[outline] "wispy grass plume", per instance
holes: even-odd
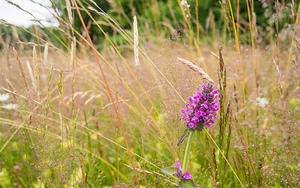
[[[134,49],[135,65],[138,66],[139,66],[140,62],[139,61],[139,47],[138,49],[139,42],[138,27],[137,18],[135,15],[133,18],[134,21],[133,22],[134,38]]]
[[[197,66],[191,62],[187,60],[180,57],[177,57],[178,60],[189,67],[190,68],[196,72],[200,74],[201,78],[202,78],[210,82],[214,83],[213,79],[201,68],[198,66]]]

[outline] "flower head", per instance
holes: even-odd
[[[20,107],[19,106],[18,104],[5,104],[7,105],[2,105],[1,108],[3,108],[7,110],[14,110]]]
[[[175,165],[173,166],[177,167],[177,176],[178,176],[182,179],[187,180],[192,178],[191,174],[190,174],[189,170],[186,170],[185,174],[182,173],[182,170],[179,160],[175,163]]]
[[[263,108],[267,105],[269,104],[268,99],[267,98],[263,98],[257,97],[256,100],[257,103],[256,104],[261,107]]]
[[[197,92],[195,92],[193,97],[189,97],[189,101],[186,105],[186,109],[184,109],[181,111],[183,115],[179,120],[185,120],[187,127],[193,130],[198,129],[198,130],[202,130],[204,126],[208,127],[212,126],[215,122],[216,117],[216,113],[219,109],[220,108],[219,97],[219,93],[212,84],[208,83],[209,84],[202,84],[202,90],[198,89],[197,88]]]
[[[9,94],[5,93],[7,94],[0,94],[0,102],[3,102],[8,100],[9,98]]]

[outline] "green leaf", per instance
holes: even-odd
[[[179,146],[189,134],[189,130],[190,129],[186,128],[180,138],[177,144],[177,146]]]
[[[177,167],[173,166],[169,167],[167,167],[163,169],[162,170],[163,173],[167,175],[172,176],[175,174],[176,174],[177,170]]]
[[[194,181],[190,179],[188,180],[181,180],[179,183],[180,187],[183,188],[195,188],[196,186],[194,182],[192,182]]]
[[[8,188],[12,187],[11,181],[9,177],[9,175],[6,169],[4,167],[0,173],[0,187],[3,187]]]

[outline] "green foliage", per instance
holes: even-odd
[[[26,182],[30,182],[34,180],[34,177],[36,172],[32,162],[33,158],[32,148],[29,146],[30,144],[29,140],[25,139],[21,139],[23,140],[23,145],[20,139],[18,142],[14,141],[10,144],[11,146],[5,149],[0,155],[1,163],[0,161],[0,166],[3,167],[1,177],[7,179],[8,177],[11,182],[17,182],[21,185],[26,185]],[[0,144],[2,148],[3,145],[5,140],[0,140]],[[5,170],[3,171],[6,167],[7,171]],[[6,186],[1,185],[4,187]]]
[[[171,166],[172,167],[167,167],[163,169],[162,170],[163,173],[169,176],[171,176],[175,175],[177,171],[177,167]]]
[[[3,188],[12,188],[12,186],[10,178],[8,173],[6,169],[4,168],[2,168],[2,171],[0,173],[0,187]]]
[[[188,179],[190,180],[181,180],[179,183],[180,187],[183,188],[195,188],[196,186],[193,181],[194,180]]]
[[[200,32],[200,39],[208,36],[213,38],[217,36],[217,33],[224,33],[223,30],[228,30],[230,34],[229,38],[233,37],[232,24],[228,1],[222,1],[208,0],[204,1],[198,0],[187,0],[190,6],[187,12],[183,13],[177,1],[155,0],[134,0],[120,0],[110,1],[104,0],[98,1],[84,0],[77,3],[81,10],[81,14],[91,37],[95,44],[101,48],[106,41],[104,35],[91,18],[92,17],[100,26],[103,30],[117,45],[122,44],[126,44],[126,41],[111,24],[106,16],[103,15],[104,12],[116,21],[121,28],[128,31],[132,29],[133,16],[137,15],[140,33],[149,32],[157,35],[161,34],[169,38],[179,37],[191,35],[197,35],[197,28],[199,24]],[[270,32],[275,33],[276,15],[276,8],[275,4],[271,2],[254,1],[255,23],[257,34],[257,38],[263,38],[270,37]],[[245,43],[250,43],[250,32],[247,3],[248,2],[249,9],[251,16],[251,6],[250,1],[240,1],[238,6],[236,0],[231,1],[235,19],[237,23],[237,6],[239,9],[239,24],[240,42]],[[59,26],[61,30],[54,27],[39,27],[45,34],[52,42],[56,47],[67,49],[71,41],[70,35],[72,31],[64,24]],[[296,12],[296,6],[292,6],[292,0],[288,0],[283,4],[287,5],[279,9],[278,24],[278,28],[279,32],[284,31],[290,28],[290,24],[294,24],[295,16],[290,12]],[[69,23],[68,15],[66,5],[64,0],[55,0],[54,2],[61,17],[66,23]],[[74,29],[80,33],[84,31],[76,10],[73,10],[74,23],[73,24]],[[35,40],[32,33],[35,33],[34,28],[27,28],[33,32],[29,33],[23,30],[18,30],[19,35],[26,41],[30,41]],[[12,38],[12,31],[11,26],[6,26],[2,24],[0,27],[0,32],[4,40],[9,36]],[[187,31],[187,21],[191,23],[191,29],[192,33]],[[189,11],[190,16],[185,20],[183,14],[188,14]],[[0,42],[0,49],[4,47]],[[62,32],[61,29],[70,31]],[[267,40],[263,42],[271,42]],[[86,9],[89,13],[87,15]],[[196,19],[198,14],[198,20]]]

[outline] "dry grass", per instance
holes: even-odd
[[[177,186],[178,178],[161,175],[161,169],[174,164],[175,160],[183,158],[183,148],[175,146],[185,126],[178,120],[185,101],[205,81],[214,82],[222,93],[222,106],[217,125],[196,135],[196,142],[192,147],[191,162],[189,166],[195,181],[201,187],[299,187],[299,147],[298,138],[300,134],[299,125],[300,99],[299,55],[296,47],[278,51],[278,45],[259,45],[254,48],[253,21],[249,18],[251,29],[251,46],[239,44],[238,30],[235,30],[235,43],[238,48],[233,48],[233,41],[224,42],[218,37],[210,44],[197,45],[200,40],[189,36],[189,44],[185,45],[186,37],[181,42],[150,35],[144,36],[140,33],[138,45],[130,35],[120,28],[114,27],[128,43],[124,48],[117,46],[105,35],[109,47],[93,52],[89,49],[94,45],[86,40],[86,35],[81,34],[72,27],[73,17],[69,1],[66,1],[71,33],[67,36],[71,42],[65,45],[66,51],[57,48],[52,43],[37,36],[40,43],[22,42],[16,43],[19,48],[13,49],[8,45],[0,52],[0,86],[0,93],[8,93],[12,96],[8,102],[20,105],[16,110],[0,110],[0,154],[2,170],[0,178],[12,180],[14,187],[38,186],[61,187],[65,185],[71,187],[81,187],[115,186],[120,187],[133,186],[138,182],[147,187],[164,187]],[[101,63],[107,82],[102,77],[96,61]],[[181,7],[186,19],[191,14]],[[124,135],[120,131],[119,123],[123,125]],[[186,31],[191,33],[189,21]],[[144,38],[152,42],[145,45]],[[222,62],[219,51],[222,46]],[[136,178],[134,171],[133,163],[136,167]],[[9,175],[5,177],[4,167]],[[115,118],[120,115],[120,122]],[[133,162],[128,158],[133,155]],[[248,15],[252,7],[248,7]],[[94,56],[100,57],[95,61]]]
[[[109,100],[98,72],[92,59],[87,56],[76,57],[76,65],[72,74],[68,57],[54,51],[50,48],[46,65],[41,66],[40,85],[40,93],[41,101],[34,97],[34,90],[26,90],[26,86],[22,82],[22,74],[14,69],[18,66],[14,54],[9,55],[11,67],[2,64],[1,70],[6,74],[5,78],[15,87],[15,93],[24,96],[23,100],[17,95],[17,104],[21,105],[20,109],[13,113],[5,112],[16,125],[23,122],[23,116],[32,112],[30,125],[27,125],[27,130],[41,131],[39,123],[45,121],[47,126],[46,134],[43,143],[48,148],[47,152],[38,147],[39,143],[34,144],[37,157],[33,162],[44,166],[38,162],[43,155],[51,163],[56,162],[58,166],[73,166],[75,161],[61,160],[61,156],[48,156],[44,154],[56,149],[50,147],[58,144],[65,136],[65,145],[71,144],[69,148],[62,148],[62,154],[68,151],[72,152],[79,144],[84,151],[105,153],[106,156],[115,157],[112,142],[116,124],[109,105]],[[290,72],[290,81],[285,84],[289,91],[285,96],[280,93],[280,86],[277,69],[272,60],[272,53],[271,48],[258,50],[255,57],[251,55],[249,46],[242,46],[242,52],[245,56],[244,60],[245,68],[247,101],[241,104],[242,97],[238,91],[234,90],[234,86],[241,80],[237,73],[238,62],[235,56],[234,50],[227,46],[223,49],[223,56],[227,72],[227,99],[230,103],[232,110],[231,154],[230,158],[237,171],[243,171],[242,166],[236,164],[243,164],[250,171],[245,174],[260,173],[262,185],[271,185],[274,177],[282,178],[296,186],[298,179],[296,174],[285,168],[288,164],[291,169],[295,167],[298,152],[296,142],[299,131],[296,125],[296,111],[291,111],[290,100],[299,98],[299,92],[296,86],[299,80],[297,73],[299,69],[296,65]],[[139,87],[136,80],[131,77],[123,63],[119,61],[119,56],[108,50],[102,55],[118,68],[119,72],[117,76],[111,71],[109,66],[105,65],[104,68],[115,99],[121,100],[117,105],[124,124],[130,147],[142,157],[142,164],[148,161],[161,168],[172,163],[177,158],[181,156],[180,148],[176,147],[177,139],[183,127],[178,124],[179,111],[184,105],[166,81],[149,65],[145,59],[141,60],[139,70],[136,75],[144,90]],[[197,56],[179,43],[164,44],[164,47],[158,44],[144,51],[185,99],[201,84],[202,80],[200,76],[178,61],[178,57],[183,57],[197,62]],[[214,55],[218,51],[213,48],[202,48],[203,58],[202,63],[206,63],[207,71],[213,80],[217,80],[218,60]],[[88,134],[92,135],[94,131],[102,137],[96,140],[101,142],[100,148],[91,148],[78,138]],[[251,81],[254,77],[251,67],[252,58],[261,63],[257,65],[257,92],[252,86]],[[269,103],[264,109],[256,104],[256,97],[265,97]],[[29,54],[24,54],[20,60],[22,64],[33,57]],[[211,151],[216,152],[213,145],[209,144],[208,151],[202,155],[209,157]],[[285,66],[284,61],[287,51],[280,54],[283,63],[278,66],[280,70]],[[26,82],[30,83],[29,78],[33,79],[30,71],[24,71]],[[131,68],[135,66],[134,57],[126,57]],[[75,112],[72,116],[70,98],[73,98]],[[9,88],[8,83],[3,78],[0,84],[5,88]],[[64,134],[60,138],[60,125],[65,125]],[[209,130],[215,139],[217,133],[214,128]],[[245,182],[251,183],[250,177],[240,177]],[[149,96],[156,106],[151,105],[144,92]],[[287,171],[288,175],[276,174],[280,170]],[[158,156],[149,158],[149,153],[157,152]],[[72,96],[71,80],[74,79],[74,91]],[[68,178],[67,172],[57,176]],[[42,62],[43,58],[41,54],[37,59]],[[101,147],[112,148],[109,152]],[[123,151],[117,151],[125,158]],[[53,141],[52,136],[60,139]],[[295,158],[290,158],[291,152]],[[253,108],[257,108],[254,115]],[[284,161],[287,156],[290,160]],[[110,158],[104,159],[112,162]],[[112,139],[108,143],[106,139]],[[61,69],[66,71],[60,73]],[[52,75],[50,79],[49,70]],[[132,91],[136,96],[132,96]],[[4,135],[9,132],[5,131]]]

